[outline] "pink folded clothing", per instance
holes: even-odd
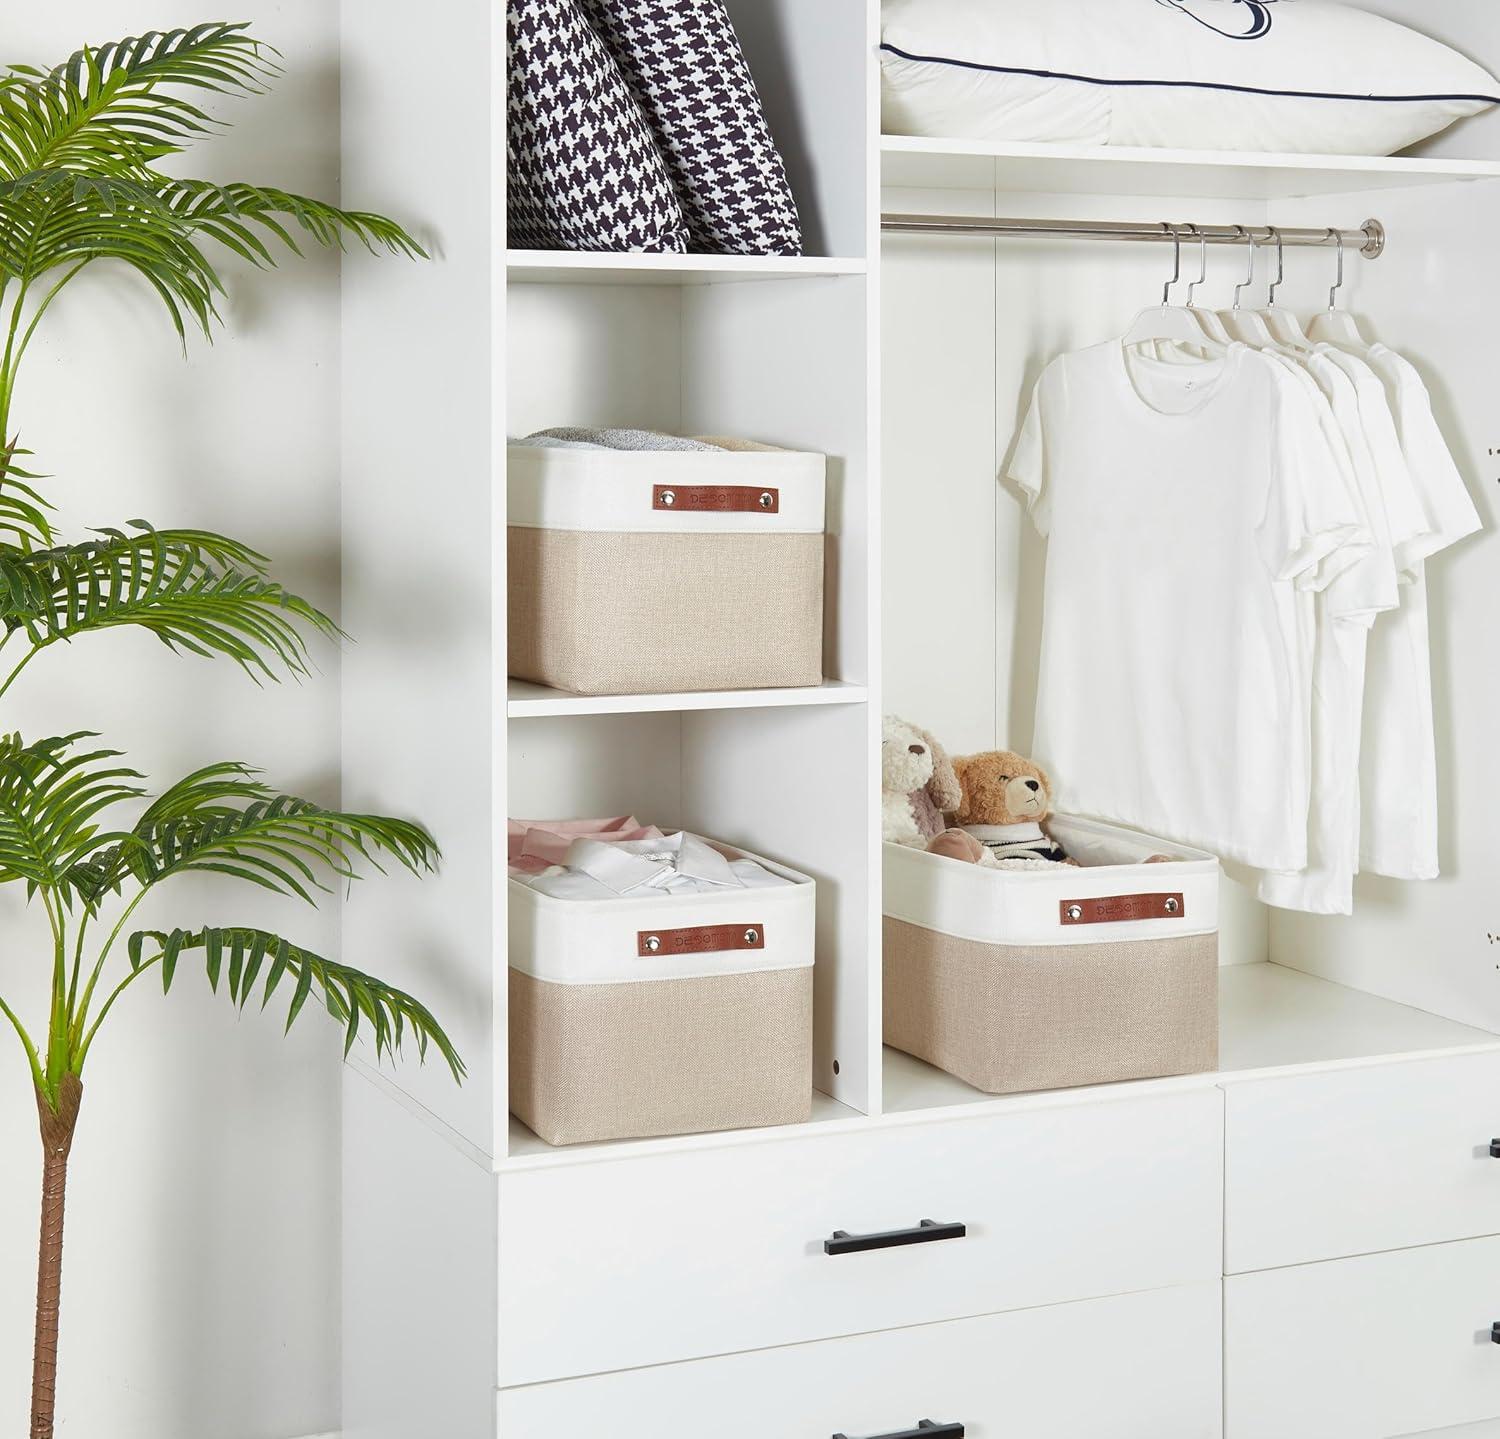
[[[587,839],[608,843],[615,842],[661,839],[664,833],[654,826],[643,826],[632,815],[601,819],[528,821],[512,819],[508,821],[508,867],[512,873],[534,875],[564,863],[569,849],[576,840]]]

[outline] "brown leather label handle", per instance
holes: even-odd
[[[666,956],[763,950],[765,946],[765,929],[758,922],[745,924],[709,926],[690,928],[638,931],[638,957],[647,958]]]
[[[1071,926],[1164,919],[1181,919],[1187,917],[1183,893],[1158,893],[1116,896],[1062,901],[1060,905],[1061,924]]]
[[[779,514],[779,489],[736,486],[683,486],[657,485],[653,487],[652,508],[657,511]]]

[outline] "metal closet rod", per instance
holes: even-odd
[[[1178,240],[1186,247],[1204,240],[1213,245],[1246,245],[1252,237],[1258,245],[1276,245],[1278,235],[1284,247],[1335,248],[1341,239],[1347,250],[1375,259],[1384,252],[1387,232],[1379,220],[1370,219],[1358,230],[1346,230],[1287,227],[1220,225],[1196,225],[1185,222],[1136,222],[973,217],[952,215],[882,214],[882,230],[889,233],[993,237],[1063,238],[1168,243]]]

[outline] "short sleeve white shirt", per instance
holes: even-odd
[[[1123,823],[1266,870],[1301,870],[1307,862],[1316,591],[1332,583],[1370,548],[1359,505],[1330,449],[1315,401],[1283,366],[1238,344],[1221,360],[1190,366],[1151,360],[1113,342],[1055,360],[1039,381],[1009,472],[1029,497],[1036,525],[1049,539],[1035,750],[1059,784],[1059,808]]]
[[[1371,638],[1361,763],[1362,867],[1374,873],[1398,879],[1421,880],[1436,878],[1440,872],[1439,851],[1438,783],[1425,560],[1482,528],[1480,517],[1433,413],[1430,396],[1417,370],[1402,355],[1376,344],[1365,357],[1385,385],[1404,461],[1426,519],[1423,532],[1396,550],[1405,581],[1400,610],[1378,622]]]

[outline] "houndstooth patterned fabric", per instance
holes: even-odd
[[[649,126],[615,62],[575,0],[508,0],[508,242],[512,247],[593,251],[686,252],[689,238],[684,214]]]
[[[723,0],[579,0],[582,9],[612,52],[652,129],[685,210],[695,250],[711,253],[801,255],[802,235],[796,204],[752,76]]]

